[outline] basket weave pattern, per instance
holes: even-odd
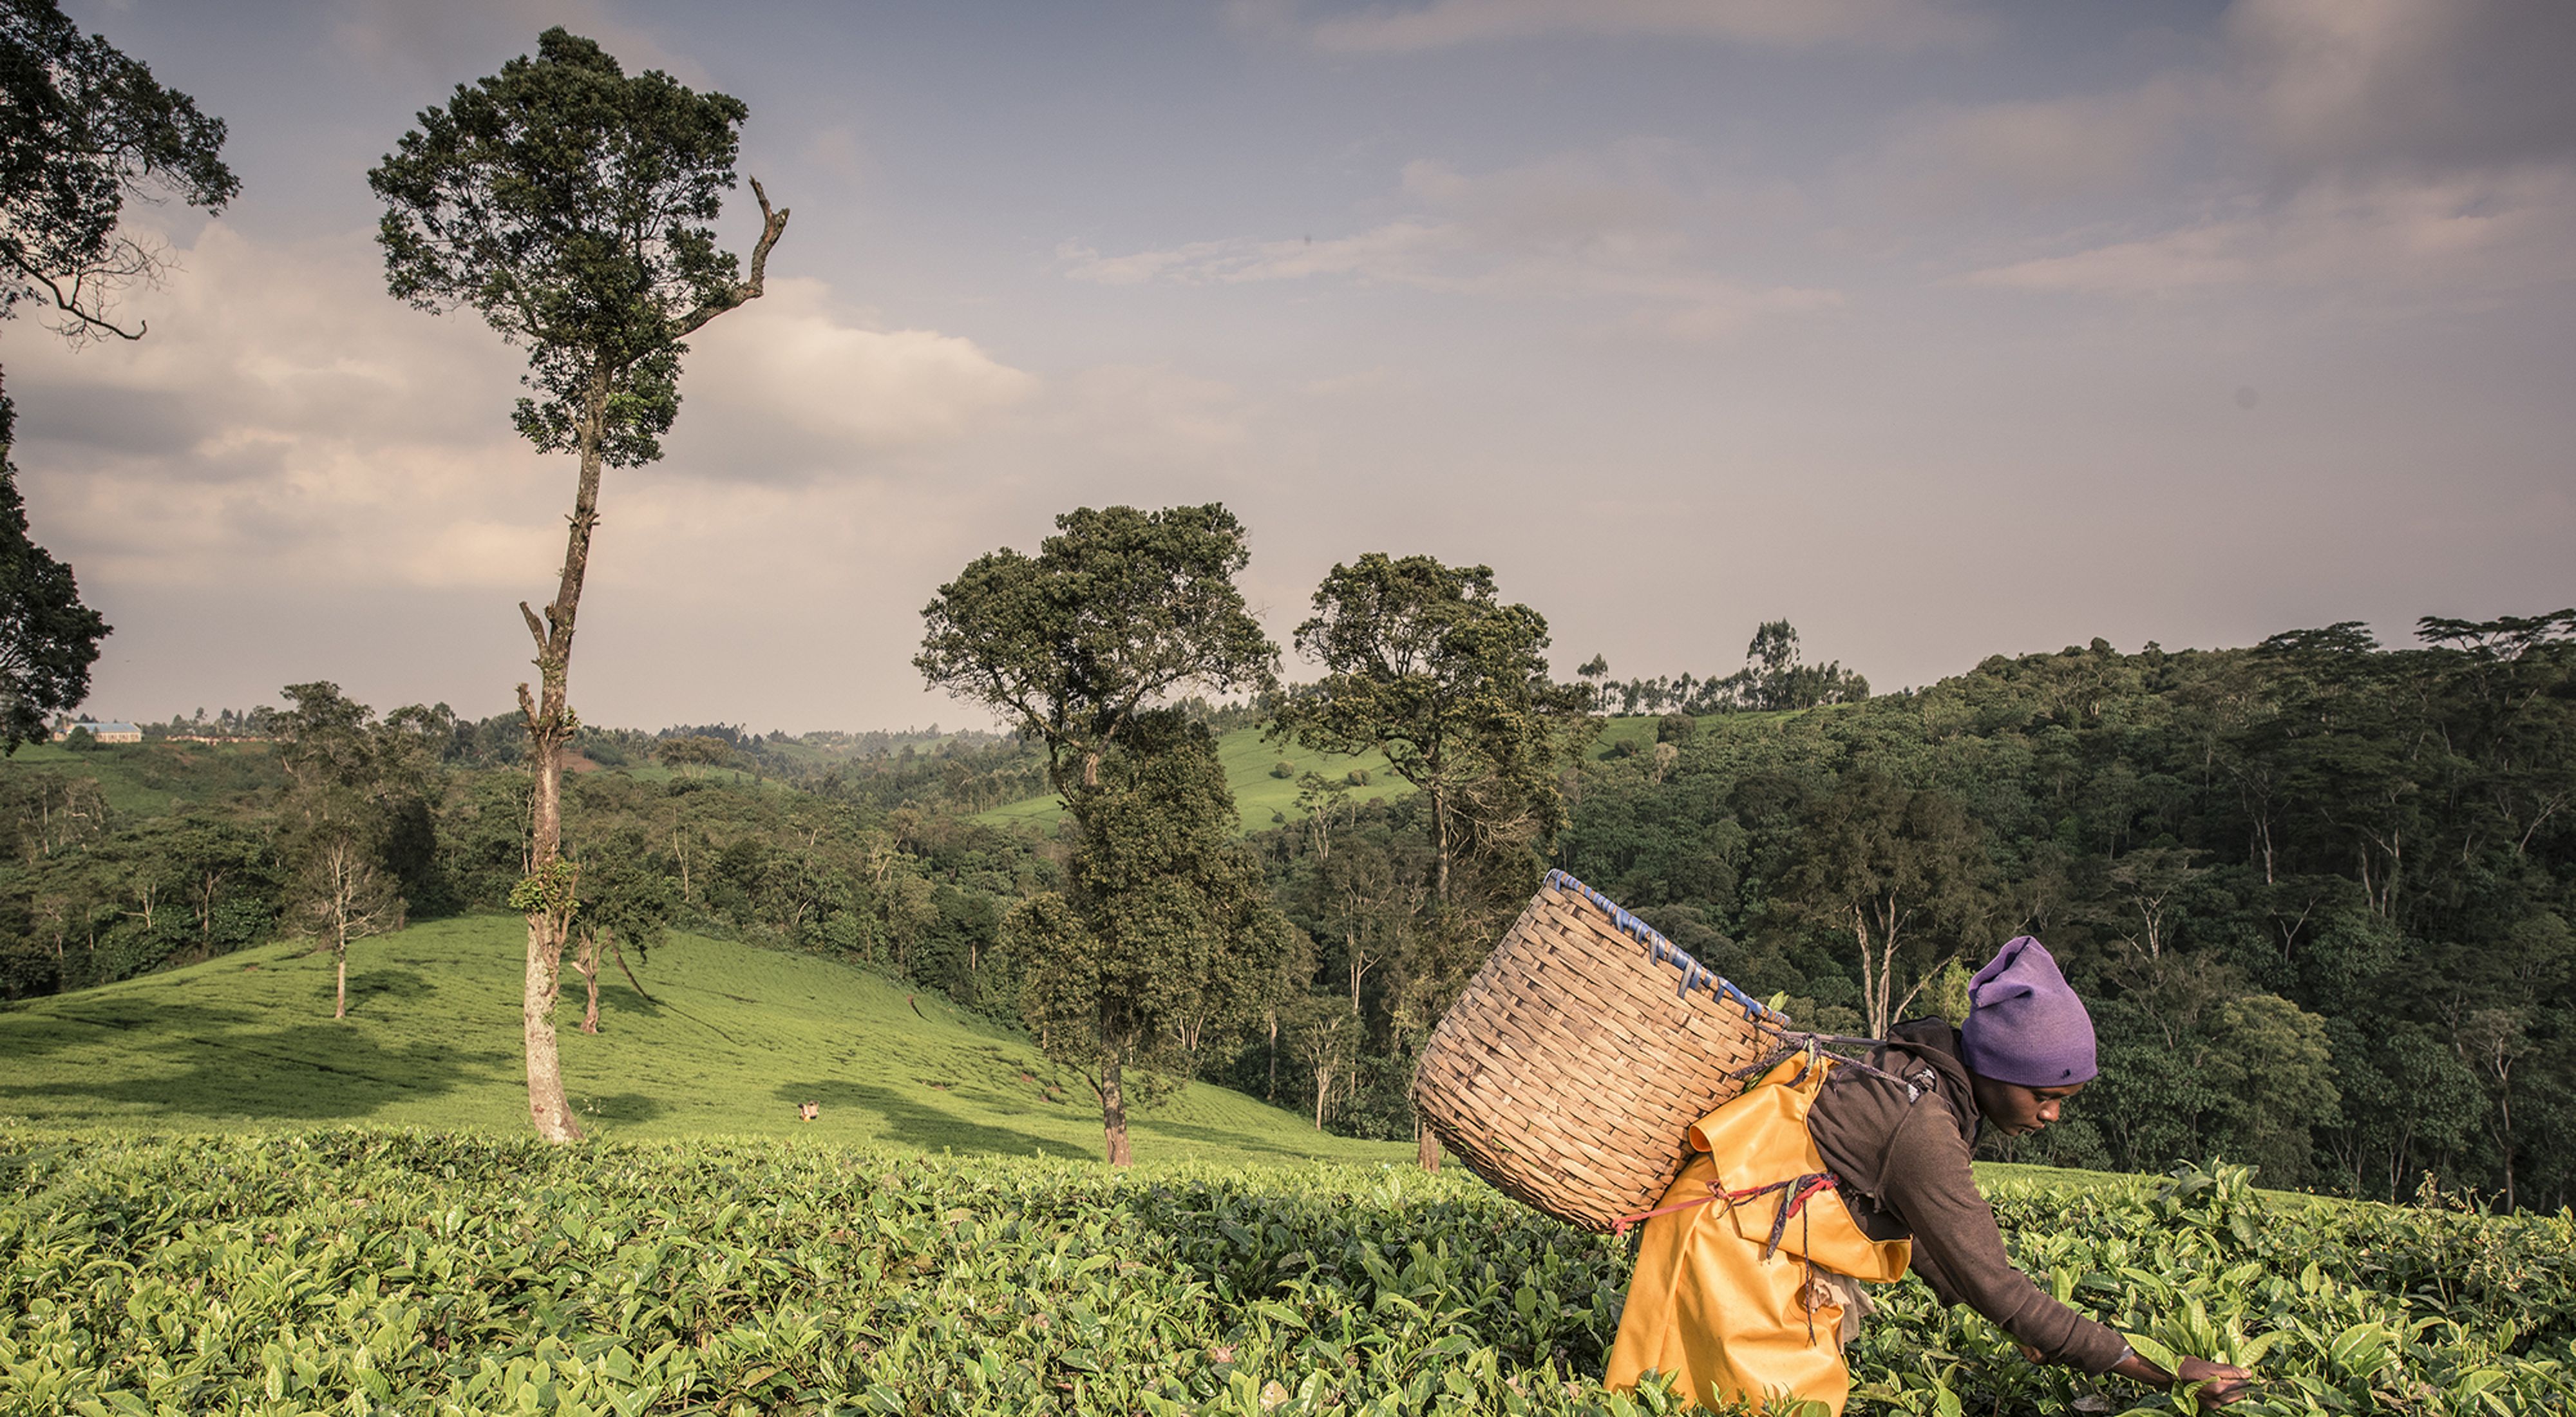
[[[1657,1204],[1681,1168],[1688,1127],[1744,1086],[1737,1074],[1773,1051],[1786,1022],[1576,879],[1554,870],[1426,1042],[1410,1092],[1426,1124],[1465,1164],[1505,1193],[1553,1216],[1598,1232]]]

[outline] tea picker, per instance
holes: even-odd
[[[2247,1390],[2244,1370],[2186,1357],[2171,1374],[2135,1353],[2118,1333],[2056,1301],[2011,1266],[1992,1212],[1976,1189],[1970,1159],[1981,1125],[2020,1135],[2047,1125],[2096,1072],[2092,1022],[2045,949],[2029,936],[2013,940],[1971,981],[1971,1009],[1959,1028],[1935,1017],[1906,1022],[1880,1041],[1802,1032],[1591,888],[1555,870],[1427,1042],[1412,1090],[1425,1121],[1462,1161],[1507,1194],[1570,1223],[1615,1234],[1642,1224],[1637,1264],[1604,1381],[1618,1389],[1660,1373],[1697,1405],[1805,1400],[1841,1413],[1850,1387],[1843,1352],[1871,1307],[1864,1286],[1918,1274],[1945,1304],[1967,1304],[2009,1332],[2032,1357],[2160,1387],[2198,1381],[2203,1405],[2230,1403]]]

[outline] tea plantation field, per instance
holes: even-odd
[[[651,998],[605,983],[606,1031],[564,1034],[568,1082],[596,1139],[562,1151],[527,1141],[516,1044],[517,921],[442,921],[354,947],[352,1016],[331,1021],[328,961],[284,945],[0,1012],[0,1413],[234,1413],[1362,1413],[1616,1414],[1667,1411],[1665,1394],[1608,1395],[1596,1383],[1627,1278],[1628,1246],[1536,1218],[1460,1171],[1416,1172],[1409,1148],[1336,1139],[1243,1095],[1197,1086],[1138,1122],[1135,1174],[1100,1167],[1096,1111],[1015,1033],[863,972],[706,939],[678,939],[642,970]],[[2165,1181],[1981,1166],[2019,1259],[2060,1294],[2154,1344],[2246,1361],[2267,1379],[2244,1413],[2491,1414],[2576,1410],[2576,1220],[2348,1204],[2256,1192],[2235,1172]],[[2025,1363],[2004,1336],[1911,1283],[1895,1288],[1856,1351],[1857,1413],[2120,1413],[2146,1394]]]
[[[0,1411],[15,1413],[1225,1413],[1629,1414],[1669,1410],[1665,1394],[1604,1394],[1596,1382],[1627,1274],[1627,1245],[1547,1223],[1458,1174],[1344,1163],[1295,1168],[1179,1162],[1116,1176],[1094,1165],[1035,1158],[951,1157],[796,1140],[609,1143],[562,1151],[493,1137],[340,1128],[178,1140],[117,1133],[0,1133]],[[2243,1413],[2515,1414],[2562,1410],[2576,1395],[2571,1221],[2270,1200],[2231,1178],[2192,1177],[2161,1199],[2140,1183],[2077,1189],[1998,1182],[1998,1207],[2023,1261],[2061,1293],[2149,1339],[2248,1361],[2268,1382]],[[1911,1283],[1895,1288],[1856,1352],[1859,1413],[2119,1412],[2143,1393],[2024,1362],[2004,1336]]]

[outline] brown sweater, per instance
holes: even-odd
[[[1991,1208],[1976,1188],[1970,1162],[1980,1120],[1954,1026],[1936,1017],[1900,1024],[1870,1062],[1921,1087],[1920,1098],[1910,1098],[1905,1087],[1854,1068],[1836,1069],[1810,1112],[1809,1127],[1823,1160],[1840,1179],[1840,1193],[1860,1226],[1875,1240],[1913,1236],[1912,1268],[1945,1304],[1967,1304],[2049,1362],[2066,1363],[2098,1376],[2120,1361],[2128,1345],[2115,1331],[2058,1303],[2011,1264]]]

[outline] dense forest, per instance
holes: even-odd
[[[1547,865],[1560,865],[1627,904],[1701,959],[1816,1026],[1855,1034],[1960,1005],[1966,971],[2013,933],[2042,936],[2094,1006],[2105,1074],[2022,1159],[2142,1171],[2215,1157],[2260,1164],[2267,1182],[2390,1198],[2430,1184],[2528,1208],[2568,1204],[2576,1161],[2576,612],[2478,623],[2427,619],[2415,646],[2381,647],[2356,624],[2282,634],[2246,650],[2119,653],[2106,644],[1990,661],[1926,688],[1872,697],[1844,670],[1823,676],[1762,643],[1713,713],[1569,717],[1546,775],[1462,783],[1444,828],[1432,794],[1307,773],[1300,809],[1237,847],[1287,922],[1237,987],[1191,1016],[1191,1038],[1150,1058],[1264,1095],[1348,1133],[1412,1136],[1403,1092],[1412,1051]],[[515,716],[464,722],[440,707],[375,715],[320,683],[290,687],[287,708],[153,726],[151,742],[21,758],[0,771],[0,984],[12,997],[83,987],[295,933],[329,945],[429,914],[508,908],[523,883],[527,789]],[[1001,1016],[1021,1017],[1034,959],[1005,922],[1067,881],[1059,830],[978,823],[976,813],[1048,791],[1045,754],[994,734],[766,735],[702,724],[649,733],[585,729],[566,797],[566,841],[589,903],[574,975],[647,963],[667,931],[714,932],[885,970]],[[1295,688],[1175,714],[1208,730],[1296,735],[1313,695]],[[1625,696],[1596,659],[1563,701],[1618,710]]]

